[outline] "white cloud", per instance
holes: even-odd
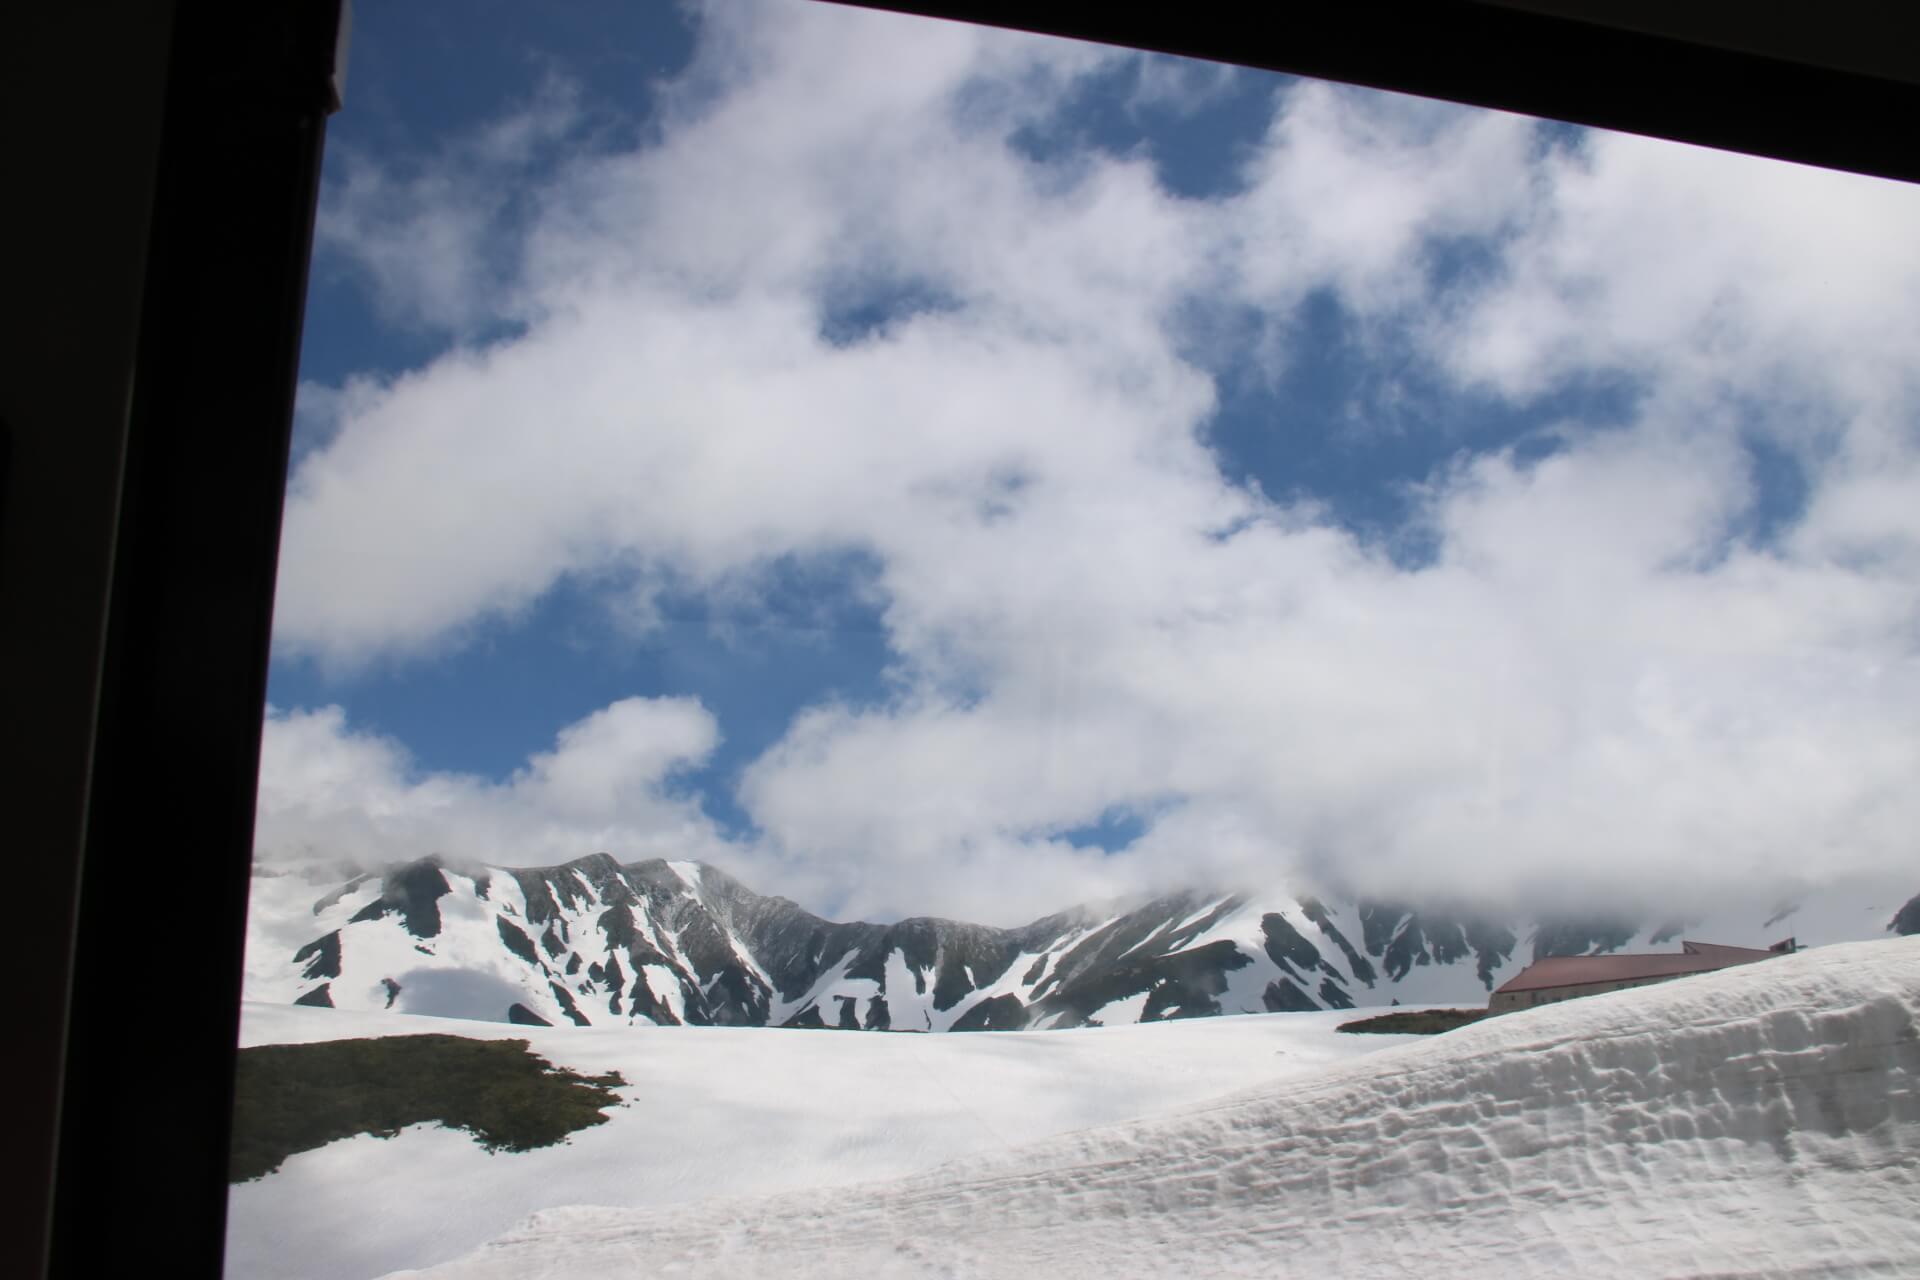
[[[1913,393],[1909,335],[1920,325],[1920,239],[1911,234],[1920,200],[1912,186],[1619,135],[1589,134],[1578,149],[1558,151],[1540,163],[1515,237],[1503,252],[1504,280],[1461,312],[1449,316],[1439,343],[1459,372],[1523,394],[1572,373],[1614,367],[1708,389],[1746,389],[1756,401],[1783,400],[1804,413],[1798,398],[1811,390],[1842,398],[1848,411]],[[1783,424],[1789,435],[1807,432],[1803,417]]]
[[[873,559],[902,697],[889,708],[814,707],[747,773],[740,796],[765,836],[720,853],[767,888],[858,912],[931,911],[1010,921],[1084,896],[1187,879],[1338,877],[1391,891],[1671,885],[1690,894],[1757,877],[1904,868],[1910,859],[1920,701],[1916,397],[1903,346],[1920,317],[1919,207],[1911,189],[1619,137],[1553,150],[1526,121],[1306,85],[1285,93],[1242,193],[1210,203],[1171,197],[1138,159],[1035,163],[1008,142],[1117,54],[828,7],[725,6],[707,12],[703,52],[657,142],[568,166],[541,191],[512,286],[530,326],[522,338],[456,352],[353,402],[331,444],[302,463],[290,488],[276,644],[345,668],[391,653],[427,658],[577,574],[643,591],[658,575],[733,594],[773,557],[859,552]],[[1627,376],[1641,395],[1625,425],[1566,424],[1549,458],[1471,457],[1428,479],[1420,517],[1435,538],[1431,564],[1399,567],[1317,516],[1227,484],[1204,440],[1214,385],[1192,349],[1191,308],[1223,299],[1261,307],[1285,360],[1293,306],[1318,288],[1432,362],[1435,375],[1519,402],[1591,374]],[[657,791],[663,767],[711,749],[713,725],[648,714],[646,739],[587,721],[507,786],[405,776],[391,749],[314,718],[281,717],[271,735],[326,746],[262,801],[263,817],[341,793],[309,835],[417,843],[427,814],[513,862],[565,857],[629,837],[619,854],[718,849],[711,832]],[[1729,535],[1757,496],[1741,440],[1753,432],[1787,442],[1808,474],[1807,513],[1765,548]],[[936,304],[848,345],[822,336],[823,315],[909,290]],[[1112,809],[1140,811],[1150,830],[1122,856],[1072,849],[1062,835]],[[424,316],[453,297],[430,275],[383,282]],[[1444,254],[1471,243],[1487,267],[1451,277]],[[426,182],[420,216],[453,215]]]
[[[727,848],[695,801],[674,794],[669,784],[676,773],[707,758],[719,741],[712,715],[691,698],[633,698],[617,702],[560,731],[553,751],[539,753],[505,782],[416,769],[403,745],[349,725],[343,709],[270,710],[263,739],[255,854],[264,863],[349,860],[371,867],[437,852],[456,860],[523,866],[559,862],[603,849],[633,860],[648,857],[724,857]]]
[[[1289,307],[1308,289],[1331,286],[1362,316],[1427,301],[1432,249],[1456,239],[1495,237],[1526,207],[1535,171],[1530,155],[1539,143],[1528,120],[1383,94],[1360,94],[1306,81],[1289,92],[1270,129],[1266,147],[1248,164],[1249,190],[1224,209],[1236,247],[1236,278],[1250,300]]]

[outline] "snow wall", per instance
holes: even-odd
[[[1220,1274],[1274,1276],[1844,1276],[1920,1274],[1920,938],[1829,947],[1729,971],[1507,1015],[1320,1074],[1247,1091],[1159,1120],[1087,1130],[992,1158],[970,1160],[898,1182],[647,1212],[582,1208],[547,1211],[477,1252],[422,1274],[438,1277],[601,1276],[1116,1276]]]

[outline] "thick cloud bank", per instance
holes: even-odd
[[[628,698],[562,730],[555,745],[503,782],[443,773],[419,775],[398,743],[350,728],[338,706],[303,712],[270,709],[263,740],[257,845],[268,858],[379,863],[436,853],[541,864],[574,858],[582,845],[631,851],[631,857],[724,856],[725,849],[696,803],[670,795],[671,775],[713,751],[718,735],[712,716],[690,700]]]
[[[563,581],[595,584],[622,619],[644,628],[664,584],[751,601],[774,563],[872,563],[896,695],[883,706],[814,705],[745,774],[739,798],[760,831],[728,847],[667,776],[726,731],[697,705],[631,699],[573,727],[508,783],[421,775],[331,711],[291,711],[270,721],[261,847],[444,847],[522,863],[610,850],[707,858],[819,906],[1013,919],[1076,899],[1180,881],[1325,879],[1399,892],[1712,891],[1725,883],[1898,869],[1920,823],[1920,407],[1910,355],[1920,319],[1920,192],[1904,186],[1310,84],[1275,83],[1270,126],[1219,196],[1172,195],[1145,154],[1036,149],[1030,142],[1104,79],[1134,73],[1138,93],[1207,95],[1218,79],[1129,71],[1133,55],[829,7],[723,5],[703,14],[700,53],[643,146],[571,154],[502,229],[497,194],[526,153],[566,142],[572,99],[557,90],[408,179],[360,163],[324,209],[391,315],[447,332],[448,352],[408,375],[314,397],[332,418],[291,485],[275,643],[333,668],[431,658],[513,618]],[[1423,480],[1395,537],[1358,537],[1309,493],[1237,482],[1213,431],[1225,381],[1278,383],[1304,354],[1303,307],[1332,298],[1362,343],[1439,394],[1540,418],[1521,442],[1458,456]],[[1404,428],[1385,375],[1356,392],[1355,440]],[[1554,413],[1555,395],[1606,383],[1625,407],[1602,422]],[[1143,833],[1114,855],[1074,847],[1066,833],[1120,815]],[[1294,429],[1278,400],[1268,430]]]

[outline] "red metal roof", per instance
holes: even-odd
[[[1754,962],[1778,954],[1766,950],[1701,943],[1683,942],[1683,953],[1655,954],[1636,953],[1549,957],[1536,961],[1497,989],[1496,994],[1708,972],[1734,965]]]

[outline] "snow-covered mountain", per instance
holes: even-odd
[[[603,853],[544,868],[462,867],[434,857],[352,877],[316,898],[312,881],[295,875],[255,879],[247,994],[260,1000],[543,1024],[785,1026],[917,1031],[1059,1028],[1203,1016],[1445,1001],[1476,1002],[1536,956],[1626,948],[1671,949],[1683,926],[1557,920],[1520,928],[1498,921],[1368,901],[1348,902],[1275,894],[1183,892],[1125,906],[1075,908],[1011,930],[922,917],[884,924],[830,922],[783,898],[759,895],[711,865],[658,859],[624,865]],[[1697,935],[1715,941],[1756,944],[1816,923],[1790,908],[1703,924]],[[1881,936],[1893,908],[1877,901],[1822,917],[1810,942]]]

